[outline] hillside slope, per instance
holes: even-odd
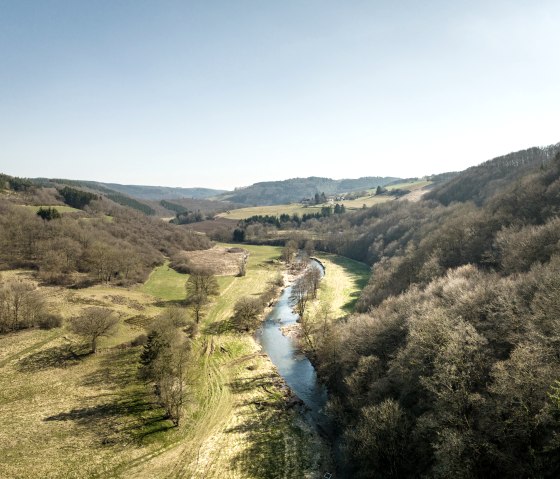
[[[479,205],[505,185],[527,173],[531,169],[548,163],[560,150],[560,142],[546,147],[535,147],[507,154],[487,161],[479,165],[467,169],[448,181],[436,187],[426,195],[426,199],[434,199],[445,205],[455,201],[461,202],[468,201],[474,201]]]
[[[331,405],[342,427],[350,477],[364,478],[379,477],[395,478],[500,477],[554,478],[560,475],[560,356],[560,323],[558,318],[560,291],[560,152],[552,159],[548,156],[557,146],[546,149],[532,149],[500,158],[471,169],[436,190],[441,201],[392,202],[318,222],[312,233],[323,240],[319,247],[369,261],[373,272],[357,303],[360,313],[337,323],[329,334],[316,336],[318,368],[331,393]]]
[[[247,187],[239,188],[234,191],[223,194],[218,198],[238,203],[249,205],[264,205],[285,204],[299,201],[304,198],[311,198],[317,193],[324,193],[330,195],[375,188],[379,185],[383,186],[397,179],[393,177],[364,177],[356,179],[350,179],[334,180],[329,178],[315,177],[296,178],[280,181],[259,182]]]

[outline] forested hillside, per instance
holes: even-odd
[[[366,177],[355,179],[334,180],[329,178],[310,177],[308,178],[297,178],[281,181],[260,182],[247,187],[237,189],[233,192],[224,193],[220,198],[236,203],[251,205],[270,205],[297,202],[305,198],[312,198],[316,193],[330,195],[366,189],[372,189],[378,186],[383,186],[397,179],[393,177]]]
[[[181,198],[204,199],[216,196],[226,191],[224,190],[213,189],[207,188],[188,188],[172,187],[156,186],[134,185],[124,185],[113,183],[102,183],[101,185],[129,196],[141,199],[148,200],[174,199]]]
[[[542,148],[535,147],[501,156],[476,166],[469,168],[448,182],[435,187],[430,193],[426,195],[426,199],[433,199],[447,205],[454,201],[473,201],[479,205],[498,191],[502,187],[534,168],[545,164],[552,160],[560,150],[560,143]]]
[[[99,281],[107,282],[130,283],[144,280],[155,265],[163,263],[164,256],[169,256],[181,250],[209,249],[210,243],[207,238],[147,216],[133,209],[120,206],[95,194],[69,187],[59,189],[39,187],[28,181],[6,176],[3,190],[0,195],[0,265],[3,269],[16,268],[30,268],[36,270],[39,278],[49,283],[64,284],[86,284]],[[49,206],[34,206],[41,203]]]
[[[388,203],[354,213],[330,217],[307,227],[323,238],[320,247],[372,263],[372,279],[361,294],[358,305],[362,313],[340,322],[319,342],[316,353],[319,370],[331,393],[330,407],[340,423],[351,477],[425,477],[448,478],[494,477],[513,478],[551,478],[560,476],[560,224],[560,158],[557,145],[508,155],[473,168],[435,189],[429,201]],[[468,192],[460,187],[469,184]]]

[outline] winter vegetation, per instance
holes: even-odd
[[[214,244],[206,234],[162,220],[133,201],[188,216],[192,213],[176,198],[117,200],[100,184],[0,177],[0,458],[0,477],[189,477],[280,478],[321,477],[327,470],[351,478],[446,478],[499,477],[556,478],[560,473],[560,323],[560,146],[554,145],[505,155],[459,173],[374,185],[341,200],[316,191],[301,214],[286,210],[278,214],[254,209],[214,236],[237,242]],[[299,351],[312,361],[321,382],[327,386],[329,431],[321,431],[305,412],[253,337],[283,289],[291,285],[291,304],[300,320],[290,333]],[[347,203],[367,198],[373,203],[350,209]],[[325,269],[309,266],[311,257]]]

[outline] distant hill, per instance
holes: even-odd
[[[199,188],[201,187],[191,188],[170,187],[158,186],[130,185],[124,185],[112,183],[99,183],[101,185],[129,196],[141,199],[150,200],[155,200],[185,198],[204,199],[216,196],[225,192],[227,190],[219,190],[207,188]]]
[[[219,196],[220,199],[248,205],[270,205],[297,202],[304,198],[311,198],[317,193],[324,193],[330,195],[375,188],[379,186],[383,186],[398,179],[394,177],[364,177],[356,179],[348,179],[334,180],[329,178],[313,177],[306,178],[296,178],[280,181],[259,182],[247,187],[239,188],[232,192],[228,192]]]
[[[213,214],[229,210],[235,207],[232,203],[207,199],[196,195],[218,194],[224,191],[204,188],[182,188],[136,185],[123,185],[112,183],[103,183],[94,181],[38,178],[30,181],[39,186],[59,188],[64,185],[98,194],[118,204],[138,210],[145,214],[166,217],[174,216],[178,211],[199,211],[205,214]]]
[[[551,161],[560,150],[560,143],[542,147],[535,147],[515,152],[489,160],[477,166],[471,167],[457,174],[448,181],[434,187],[424,198],[436,200],[445,205],[456,202],[474,201],[478,206],[504,186],[521,177],[528,171],[537,166],[543,165]]]
[[[102,192],[117,192],[133,198],[145,200],[162,200],[184,198],[204,199],[216,196],[227,191],[207,188],[188,188],[157,186],[137,185],[125,185],[114,183],[106,183],[94,181],[84,180],[50,179],[42,178],[36,178],[33,181],[43,184],[50,182],[87,188]]]

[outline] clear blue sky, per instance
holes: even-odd
[[[461,169],[506,152],[560,141],[560,1],[447,1],[256,0],[250,1],[0,0],[0,171],[19,176],[63,177],[127,183],[231,188],[263,180],[315,175],[337,178],[377,175],[412,176]]]

